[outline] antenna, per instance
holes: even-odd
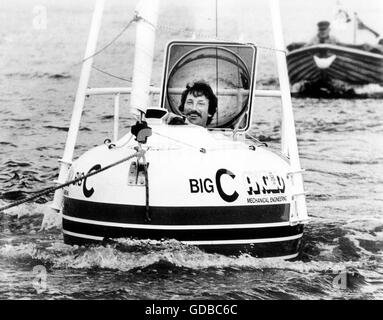
[[[216,30],[216,38],[218,38],[218,0],[215,0],[215,14]]]

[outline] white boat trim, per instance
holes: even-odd
[[[271,257],[267,257],[261,258],[259,259],[270,260],[276,260],[274,259],[282,260],[286,260],[296,258],[299,254],[299,252],[294,254],[282,256]]]
[[[70,236],[74,236],[75,237],[88,239],[102,241],[104,239],[103,237],[87,235],[86,234],[82,234],[69,231],[67,231],[63,229],[63,233],[66,234]]]
[[[375,58],[383,60],[383,56],[382,54],[374,53],[358,49],[346,47],[341,45],[325,44],[314,44],[316,45],[306,46],[292,51],[287,54],[288,55],[294,55],[294,54],[318,48],[321,49],[331,49],[335,51],[342,52],[346,52],[354,54],[358,54],[373,58]]]
[[[252,239],[222,240],[212,240],[204,241],[206,240],[196,241],[180,241],[183,243],[193,245],[214,245],[235,244],[244,244],[261,243],[278,242],[294,240],[301,238],[303,235],[303,233],[297,235],[285,237],[274,238]]]
[[[104,238],[96,236],[92,236],[83,234],[76,233],[64,230],[63,229],[63,233],[68,235],[71,236],[88,239],[102,241]],[[294,254],[282,256],[258,258],[259,259],[265,259],[269,260],[274,259],[279,259],[284,260],[296,258],[299,254],[299,252]],[[184,241],[179,241],[186,244],[191,244],[190,242]]]
[[[246,244],[263,243],[278,242],[295,240],[301,238],[303,235],[303,233],[297,235],[285,237],[274,238],[252,239],[244,239],[222,240],[211,240],[189,241],[179,241],[182,243],[192,245],[217,245],[240,244]],[[90,235],[77,233],[69,231],[63,229],[63,233],[71,236],[88,239],[102,241],[104,240],[104,237]]]
[[[81,223],[113,227],[129,228],[138,229],[163,230],[196,230],[229,229],[240,229],[277,227],[290,226],[290,222],[263,223],[243,224],[231,224],[209,225],[159,225],[137,224],[122,223],[114,222],[110,222],[95,220],[86,219],[74,217],[63,215],[63,218],[70,221]]]
[[[261,243],[278,242],[295,240],[301,238],[303,235],[303,233],[297,235],[285,237],[274,238],[252,239],[244,239],[222,240],[211,240],[189,241],[178,241],[185,244],[194,245],[215,245],[238,244],[246,244]],[[69,231],[63,229],[63,233],[71,236],[88,239],[96,240],[100,241],[104,240],[104,237],[90,235],[77,233]]]

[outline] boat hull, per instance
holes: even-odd
[[[383,84],[383,55],[362,50],[336,45],[322,44],[304,47],[287,53],[287,59],[290,82],[292,84],[298,83],[303,81],[318,82],[322,82],[341,81],[352,85]]]
[[[146,213],[146,206],[139,206],[121,205],[89,202],[75,199],[65,198],[63,217],[64,242],[73,245],[82,245],[92,243],[104,243],[112,239],[124,238],[160,240],[175,239],[186,244],[197,246],[207,252],[234,255],[245,253],[261,258],[272,257],[282,257],[293,258],[297,256],[300,250],[303,229],[303,225],[291,226],[288,220],[290,208],[289,204],[237,207],[194,207],[190,208],[175,207],[171,208],[159,207],[150,207],[150,214],[152,218],[150,222],[145,221]]]
[[[147,169],[147,183],[142,165],[135,159],[69,186],[64,190],[63,213],[63,231],[65,243],[75,245],[110,242],[120,238],[160,240],[175,239],[185,244],[197,246],[207,252],[214,252],[232,255],[247,253],[257,257],[274,257],[295,258],[299,253],[304,225],[290,221],[295,209],[293,182],[290,175],[291,169],[289,160],[263,146],[251,147],[242,142],[229,140],[219,133],[210,133],[205,129],[197,127],[158,127],[153,129],[159,134],[152,137],[146,153]],[[99,146],[87,152],[72,164],[70,180],[106,166],[133,153],[134,141],[127,137],[129,143],[122,141],[120,146],[110,149],[105,146]],[[201,148],[190,147],[198,134]],[[177,137],[177,141],[168,137]]]

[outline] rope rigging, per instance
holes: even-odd
[[[114,78],[128,82],[130,82],[131,84],[132,80],[131,79],[127,79],[113,74],[103,70],[95,66],[92,66],[92,68],[99,72]]]
[[[140,20],[144,20],[151,24],[151,23],[142,17],[139,16],[136,12],[133,18],[125,25],[121,31],[106,44],[100,49],[93,54],[85,58],[81,61],[75,64],[75,66],[81,64],[90,59],[98,55],[104,51],[117,41],[130,27],[133,23]],[[132,81],[131,79],[127,79],[123,77],[116,75],[92,65],[92,68],[99,72],[111,77],[117,79],[131,83]],[[228,39],[218,39],[218,0],[215,0],[215,36],[217,40],[228,41]],[[157,26],[157,31],[161,30],[174,31],[179,31],[179,29],[173,28],[170,26],[161,26]],[[288,53],[284,50],[276,49],[274,48],[257,45],[258,48],[275,51],[280,51],[286,53]],[[209,37],[208,35],[200,34],[200,36]],[[217,95],[218,93],[218,83],[217,85]],[[217,66],[217,75],[218,73],[218,64]],[[218,118],[218,111],[217,116]]]
[[[110,41],[99,50],[97,51],[93,54],[85,58],[80,62],[75,65],[81,64],[90,59],[98,55],[104,51],[109,47],[122,36],[129,27],[135,22],[141,19],[138,15],[135,15],[121,31]]]
[[[145,152],[142,148],[135,153],[129,156],[119,160],[98,170],[89,173],[85,175],[57,186],[41,189],[43,190],[33,192],[37,194],[18,201],[17,201],[5,206],[0,208],[0,212],[2,212],[13,207],[15,207],[29,201],[34,200],[52,192],[63,188],[80,181],[109,169],[129,160],[136,157],[138,158],[144,157]]]

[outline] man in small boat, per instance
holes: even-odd
[[[201,126],[206,127],[210,124],[217,109],[217,98],[209,84],[203,81],[196,82],[187,84],[186,89],[181,96],[181,103],[178,109],[183,114],[186,119],[172,113],[168,115],[166,122],[169,124],[178,124],[189,123]]]
[[[306,46],[310,46],[313,45],[326,43],[329,44],[337,44],[340,42],[335,37],[331,36],[330,35],[330,22],[326,21],[321,21],[317,23],[318,28],[318,32],[316,36],[307,43],[306,42]]]

